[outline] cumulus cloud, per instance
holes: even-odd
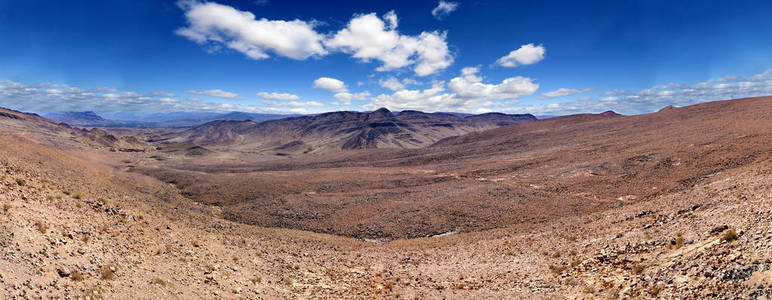
[[[496,61],[497,64],[504,67],[515,67],[523,65],[528,65],[536,63],[544,59],[546,50],[542,45],[536,46],[532,43],[530,44],[523,45],[516,50],[511,51],[508,55],[500,58]]]
[[[588,88],[580,89],[560,88],[559,89],[552,91],[546,92],[542,94],[543,98],[550,99],[571,95],[588,92],[592,91],[594,89]]]
[[[459,5],[459,3],[455,2],[449,2],[441,0],[440,0],[437,6],[433,9],[431,13],[436,19],[440,20],[444,18],[457,9]]]
[[[329,48],[347,53],[365,62],[377,60],[383,64],[376,69],[380,71],[387,71],[410,66],[417,76],[426,76],[437,72],[450,66],[453,60],[446,42],[446,33],[434,32],[423,32],[417,36],[402,35],[397,31],[398,21],[396,14],[391,10],[380,19],[375,13],[356,16],[348,23],[347,27],[334,34],[325,44]]]
[[[210,90],[185,90],[184,92],[186,93],[193,94],[210,96],[215,97],[226,99],[236,99],[240,96],[239,95],[235,93],[229,92],[219,89],[214,89]]]
[[[272,54],[300,60],[327,55],[332,51],[344,52],[364,62],[375,60],[383,62],[378,71],[386,71],[409,67],[419,76],[430,75],[448,67],[452,64],[453,58],[446,43],[446,33],[437,31],[423,32],[416,36],[402,35],[397,31],[398,17],[392,10],[380,18],[374,13],[354,16],[343,30],[326,34],[317,32],[315,28],[318,22],[297,20],[288,21],[280,20],[257,19],[253,13],[217,3],[192,0],[183,0],[179,5],[185,12],[186,26],[176,30],[175,33],[206,47],[212,52],[224,47],[240,52],[252,59],[268,59]]]
[[[349,92],[344,82],[340,80],[334,78],[324,77],[320,77],[313,82],[313,87],[326,90],[337,93],[342,93]]]
[[[505,79],[499,84],[487,84],[482,82],[482,78],[477,75],[480,69],[473,67],[462,68],[462,76],[451,79],[448,86],[458,97],[472,99],[482,98],[487,99],[511,99],[526,95],[532,94],[538,89],[539,85],[529,78],[518,76]]]
[[[312,56],[319,56],[327,54],[322,44],[324,36],[314,30],[315,23],[298,20],[293,21],[257,19],[253,13],[238,10],[230,6],[209,2],[191,1],[181,1],[180,6],[185,12],[186,26],[174,31],[179,35],[187,38],[199,44],[208,45],[216,49],[223,46],[242,53],[252,59],[262,59],[269,58],[271,53],[298,60],[302,60]]]
[[[266,92],[259,92],[255,95],[257,95],[263,99],[270,100],[298,100],[299,96],[293,94],[287,93],[280,93],[272,92],[270,93]]]
[[[375,109],[379,107],[385,107],[395,110],[403,110],[407,109],[429,111],[448,111],[481,113],[495,110],[515,104],[520,96],[534,93],[538,88],[538,84],[534,83],[532,79],[523,77],[510,77],[497,84],[483,83],[482,77],[478,76],[479,68],[463,68],[461,75],[450,80],[447,86],[450,91],[446,91],[444,82],[434,82],[431,88],[420,90],[401,89],[389,95],[383,93],[372,99],[372,102],[364,106],[365,109]]]

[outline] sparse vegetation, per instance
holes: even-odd
[[[682,248],[685,242],[685,239],[682,234],[681,232],[677,233],[675,240],[675,248],[677,249]]]
[[[634,274],[638,275],[642,274],[645,269],[645,266],[640,264],[639,265],[635,265],[632,269],[632,270]]]
[[[25,179],[21,178],[16,178],[15,181],[18,186],[25,186],[27,185],[27,181]]]
[[[82,199],[84,195],[83,194],[82,192],[78,192],[76,193],[71,196],[75,199],[79,199],[78,200]]]
[[[552,273],[556,275],[560,275],[561,274],[567,270],[567,267],[563,265],[550,265],[549,268],[552,272]]]
[[[101,267],[100,272],[100,278],[104,280],[114,280],[116,276],[115,273],[117,271],[117,267],[116,266],[111,264],[112,265],[106,265]]]
[[[731,242],[737,240],[739,237],[738,233],[733,229],[729,229],[725,231],[720,238],[721,241],[726,242]]]
[[[70,277],[73,281],[78,282],[83,281],[85,278],[82,272],[81,272],[77,270],[71,273]]]
[[[165,286],[169,285],[169,283],[161,278],[156,277],[151,280],[152,285],[153,284],[159,285],[161,286]]]
[[[582,289],[582,293],[587,294],[592,294],[596,293],[596,290],[594,286],[587,285]]]
[[[38,232],[45,234],[47,231],[47,226],[43,221],[37,220],[34,225]]]

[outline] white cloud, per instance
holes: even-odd
[[[511,112],[525,112],[537,114],[565,114],[595,112],[601,112],[607,110],[612,110],[626,114],[633,114],[654,112],[667,105],[684,106],[711,101],[750,97],[765,96],[772,94],[772,73],[762,73],[746,78],[732,76],[722,77],[726,80],[712,80],[691,85],[679,84],[672,84],[644,89],[637,91],[614,90],[603,93],[606,97],[597,100],[587,99],[578,101],[539,106],[531,106],[512,108]]]
[[[341,92],[343,93],[335,93],[334,98],[338,99],[342,104],[346,105],[350,105],[352,100],[365,100],[371,96],[372,95],[368,92],[354,93],[354,94],[346,92]]]
[[[419,76],[430,75],[448,67],[452,64],[453,58],[446,43],[446,34],[437,31],[423,32],[417,36],[402,35],[396,30],[398,23],[398,17],[392,10],[380,18],[374,13],[354,16],[345,28],[335,33],[324,34],[316,31],[315,26],[320,22],[296,20],[291,21],[259,19],[250,12],[211,2],[201,2],[194,0],[183,0],[179,5],[185,12],[186,26],[175,30],[176,34],[185,37],[214,51],[224,47],[240,52],[253,59],[262,59],[269,58],[271,53],[298,60],[327,55],[332,51],[340,51],[366,62],[377,60],[383,63],[377,70],[386,71],[409,67]]]
[[[235,93],[229,92],[219,89],[213,89],[211,90],[184,90],[185,93],[193,94],[210,96],[215,97],[227,99],[234,99],[238,98],[239,95]]]
[[[447,34],[438,32],[423,32],[417,36],[402,35],[396,30],[398,23],[396,14],[392,11],[380,18],[374,13],[356,16],[348,23],[347,27],[334,34],[325,44],[329,49],[338,50],[349,54],[365,62],[377,60],[383,63],[377,70],[386,71],[412,66],[413,71],[419,76],[426,76],[437,72],[450,66],[453,60],[445,40]]]
[[[440,0],[437,6],[433,9],[431,13],[436,19],[440,20],[447,16],[458,8],[459,3],[455,2],[449,2],[442,0]]]
[[[49,112],[72,111],[121,112],[135,111],[143,112],[198,111],[211,111],[220,112],[237,111],[259,113],[298,113],[317,112],[326,105],[322,103],[313,101],[304,102],[290,101],[278,101],[274,106],[258,105],[236,105],[225,103],[208,102],[196,97],[189,97],[182,100],[178,98],[157,93],[150,93],[146,95],[131,91],[122,91],[115,89],[109,89],[113,92],[96,92],[94,88],[89,90],[65,85],[58,85],[54,88],[51,84],[39,85],[28,85],[21,83],[0,80],[0,106],[24,111],[42,113]],[[297,111],[304,108],[305,112]]]
[[[542,94],[543,97],[549,99],[567,96],[570,95],[588,92],[592,91],[594,89],[588,88],[580,89],[560,88],[559,89],[552,91],[546,92]]]
[[[544,59],[546,50],[542,45],[536,46],[532,43],[530,44],[522,45],[519,49],[511,51],[508,55],[500,58],[496,61],[497,64],[504,67],[515,67],[523,65],[528,65],[536,63]]]
[[[315,107],[320,107],[324,106],[324,104],[316,101],[307,101],[303,102],[299,101],[286,101],[279,102],[268,100],[263,100],[262,103],[269,106],[276,107],[310,107],[308,106]]]
[[[299,96],[293,94],[287,93],[279,93],[273,92],[269,93],[265,92],[258,92],[257,95],[263,99],[272,100],[298,100]]]
[[[167,97],[172,97],[176,96],[172,93],[170,93],[162,91],[157,91],[159,92],[152,92],[148,95],[152,96]],[[117,92],[117,91],[118,90],[114,91]]]
[[[388,78],[379,80],[379,84],[380,86],[391,90],[394,91],[400,90],[405,88],[405,85],[396,78],[394,77],[390,77]]]
[[[528,95],[534,93],[538,89],[539,85],[529,78],[518,76],[505,79],[499,84],[490,84],[482,83],[482,78],[476,75],[480,69],[472,67],[462,68],[462,76],[451,79],[448,86],[452,91],[456,93],[458,97],[472,99],[480,98],[487,99],[513,99],[524,95]]]
[[[534,83],[532,79],[523,77],[516,77],[508,78],[497,84],[482,83],[482,77],[476,76],[480,69],[474,68],[463,68],[461,76],[451,79],[447,86],[451,91],[446,93],[445,82],[435,82],[430,89],[418,90],[403,89],[396,91],[390,95],[382,94],[374,98],[371,103],[364,106],[365,109],[376,109],[380,107],[385,107],[395,110],[404,110],[409,109],[427,111],[448,111],[481,113],[495,110],[515,104],[518,97],[534,93],[538,88],[538,84]]]
[[[337,79],[326,77],[322,77],[317,79],[313,82],[313,87],[326,90],[333,92],[339,93],[343,93],[348,92],[348,90],[344,82]]]
[[[178,5],[185,11],[187,26],[174,31],[179,35],[183,36],[199,44],[212,46],[216,48],[224,46],[242,53],[253,59],[264,59],[270,57],[269,52],[294,59],[302,60],[312,56],[321,56],[327,53],[322,44],[324,35],[317,33],[314,29],[314,22],[307,22],[299,20],[288,21],[278,20],[257,19],[251,12],[241,11],[229,6],[211,2],[183,1]]]
[[[721,82],[734,82],[740,80],[740,77],[738,76],[726,76],[719,78],[714,81]]]

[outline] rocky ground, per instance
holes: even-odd
[[[625,119],[578,121],[598,116],[576,116],[539,125],[539,121],[450,140],[442,148],[391,152],[371,151],[282,159],[255,166],[237,160],[246,156],[218,157],[187,164],[196,158],[160,157],[151,146],[141,151],[119,151],[85,138],[80,131],[33,116],[10,111],[0,116],[0,298],[11,299],[469,299],[507,298],[588,299],[604,298],[767,299],[772,297],[772,155],[770,144],[770,97],[714,103]],[[239,207],[247,213],[279,216],[276,229],[236,222]],[[249,201],[247,206],[227,205],[234,194],[248,197],[260,194],[277,205],[268,211]],[[163,176],[164,167],[174,166],[184,176]],[[638,139],[616,144],[614,140],[638,132]],[[325,213],[339,220],[317,228]],[[349,201],[354,207],[345,211],[329,205]],[[285,223],[285,217],[307,223]]]
[[[146,177],[95,164],[84,158],[5,133],[0,148],[0,291],[4,298],[78,298],[169,299],[216,298],[237,299],[292,298],[560,298],[636,297],[649,298],[768,298],[772,290],[772,188],[772,164],[768,155],[745,167],[718,173],[691,189],[586,215],[516,225],[494,230],[380,243],[286,229],[269,229],[223,221],[220,209],[187,201],[174,186]]]

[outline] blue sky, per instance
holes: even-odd
[[[705,101],[772,94],[772,2],[768,1],[520,1],[274,1],[35,1],[0,0],[0,106],[37,112],[93,110],[99,112],[132,111],[181,111],[192,110],[311,113],[340,110],[372,110],[384,106],[393,110],[480,112],[499,111],[514,113],[559,114],[613,110],[628,114],[652,112],[666,105],[681,106]]]

